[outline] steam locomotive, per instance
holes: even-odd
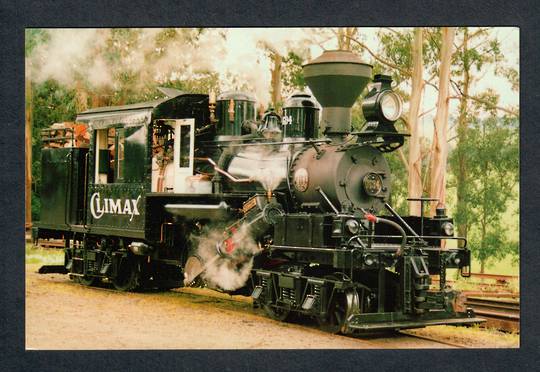
[[[298,315],[316,319],[325,331],[346,333],[419,327],[438,324],[468,324],[482,321],[469,309],[458,311],[454,306],[455,292],[446,285],[446,269],[457,269],[465,277],[470,271],[470,254],[464,239],[454,237],[452,221],[441,207],[433,217],[401,216],[389,205],[391,172],[384,155],[403,145],[406,134],[398,132],[394,124],[401,116],[402,100],[392,89],[390,76],[375,75],[361,106],[366,122],[361,131],[351,132],[351,108],[372,78],[372,66],[361,62],[352,52],[330,50],[303,66],[305,79],[314,96],[296,92],[285,103],[282,116],[270,110],[258,121],[254,97],[244,92],[192,94],[164,88],[167,98],[133,105],[95,108],[78,114],[75,122],[87,129],[89,141],[79,140],[73,127],[49,128],[43,132],[41,214],[34,237],[64,239],[65,263],[60,267],[44,266],[40,272],[63,272],[76,282],[89,286],[105,280],[121,291],[145,288],[172,288],[184,286],[205,286],[230,293],[249,295],[270,317],[284,321]],[[430,282],[434,274],[439,280],[437,287]],[[430,200],[420,198],[415,200],[423,205]]]

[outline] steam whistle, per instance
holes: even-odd
[[[210,118],[210,122],[213,123],[217,122],[216,117],[215,119],[216,100],[216,94],[214,90],[212,89],[209,94],[209,101],[208,105],[209,105]]]
[[[230,122],[234,122],[235,118],[235,114],[234,101],[233,99],[230,99],[228,107],[228,112],[229,120]]]
[[[273,194],[272,190],[268,189],[270,190],[267,190],[266,194],[268,202],[271,202]]]
[[[265,138],[273,140],[283,140],[278,137],[282,137],[281,122],[282,120],[280,116],[275,112],[273,108],[269,108],[263,117],[262,122],[263,122],[261,126],[260,131]]]

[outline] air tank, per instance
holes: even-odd
[[[285,103],[283,109],[283,122],[286,124],[283,126],[284,138],[301,138],[310,139],[318,137],[319,113],[320,110],[317,102],[309,93],[299,91],[292,94]]]
[[[226,139],[231,136],[238,136],[242,135],[242,126],[245,121],[256,121],[256,110],[255,106],[256,100],[254,96],[246,92],[230,91],[219,95],[217,99],[216,112],[218,120],[217,129],[217,133],[218,139]]]

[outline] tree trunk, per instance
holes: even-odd
[[[489,202],[488,195],[487,175],[488,173],[488,163],[486,159],[482,160],[483,175],[481,180],[482,184],[482,192],[481,225],[481,229],[480,250],[484,250],[486,247],[486,238],[488,219],[488,212],[487,203]],[[484,274],[485,264],[488,258],[488,257],[481,252],[480,251],[480,256],[481,268],[480,273]],[[482,142],[486,141],[485,125],[485,121],[482,124]]]
[[[343,28],[338,28],[337,33],[338,50],[344,50],[344,41],[345,37],[344,36],[344,32]]]
[[[272,100],[272,104],[277,113],[280,110],[282,102],[281,85],[282,56],[276,52],[272,52],[273,67],[271,71],[271,86],[272,92],[271,96]]]
[[[32,197],[32,96],[30,74],[30,69],[31,65],[29,59],[26,57],[25,66],[25,228],[28,229],[32,227],[32,205],[31,201]]]
[[[422,186],[422,159],[420,138],[422,134],[419,119],[419,113],[424,85],[423,76],[423,52],[422,47],[423,41],[422,28],[416,27],[414,33],[414,38],[412,47],[413,65],[413,70],[411,82],[412,87],[410,101],[409,117],[408,118],[410,134],[408,168],[409,172],[408,179],[408,196],[412,198],[418,198],[422,196],[423,187]],[[415,216],[420,216],[420,202],[413,201],[409,203],[409,214]]]
[[[469,95],[470,77],[470,63],[468,57],[468,43],[469,37],[467,27],[464,31],[463,48],[463,85],[462,89],[463,93],[460,100],[457,135],[457,144],[456,149],[458,161],[457,188],[457,200],[456,221],[458,236],[467,237],[468,230],[467,195],[467,171],[464,146],[467,139],[467,134],[468,126],[467,117],[468,103],[467,96]]]
[[[355,38],[357,31],[357,27],[348,27],[344,28],[340,27],[337,31],[337,35],[338,47],[339,50],[345,50],[350,51],[351,49],[351,39]]]
[[[111,102],[107,102],[106,96],[103,93],[94,91],[90,93],[90,108],[94,108],[99,107],[106,106]]]
[[[77,81],[75,86],[76,92],[76,108],[78,113],[84,111],[88,109],[88,94],[87,92],[80,81]]]
[[[486,227],[486,223],[485,204],[484,204],[481,229],[480,249],[485,249],[485,245]],[[487,259],[481,252],[480,257],[480,265],[481,263],[480,273],[483,274],[485,269],[485,262]],[[486,198],[484,193],[484,203]]]
[[[447,159],[448,155],[447,133],[448,129],[449,93],[450,68],[455,31],[455,27],[442,27],[442,41],[440,61],[439,82],[439,91],[437,105],[437,111],[434,124],[434,132],[433,139],[434,143],[433,154],[431,161],[431,180],[430,193],[431,197],[438,199],[438,202],[432,203],[431,210],[433,216],[438,205],[444,207],[446,201],[445,196]]]

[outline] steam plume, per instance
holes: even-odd
[[[209,286],[231,291],[240,288],[245,285],[249,277],[253,264],[253,257],[259,253],[260,249],[258,245],[250,234],[248,225],[244,224],[231,236],[235,247],[234,251],[230,255],[223,257],[217,255],[216,245],[221,242],[224,238],[223,232],[215,229],[200,237],[194,237],[194,242],[197,246],[197,253],[202,260],[205,269],[201,275],[202,277]]]
[[[148,84],[156,86],[166,81],[196,78],[207,72],[218,73],[221,91],[237,89],[252,90],[260,102],[265,103],[269,102],[270,78],[270,62],[266,50],[273,50],[285,56],[290,49],[304,56],[310,36],[311,29],[261,29],[235,29],[207,29],[199,36],[197,29],[174,29],[178,37],[164,38],[163,33],[173,32],[173,29],[139,29],[135,39],[124,40],[120,38],[115,38],[111,29],[45,29],[50,39],[36,48],[30,57],[33,66],[32,79],[39,82],[52,78],[67,86],[73,86],[78,79],[85,78],[92,88],[105,87],[117,90],[116,82],[119,74],[127,73],[134,76],[138,76],[141,87]],[[120,55],[119,59],[112,59],[107,53],[113,46]],[[196,37],[197,42],[190,42]]]
[[[273,148],[255,147],[247,147],[244,151],[238,154],[239,157],[246,159],[250,159],[253,167],[245,169],[237,170],[245,173],[238,175],[242,178],[249,178],[254,181],[260,182],[266,191],[272,191],[276,189],[285,178],[287,176],[286,159],[288,152],[282,152],[278,151]]]

